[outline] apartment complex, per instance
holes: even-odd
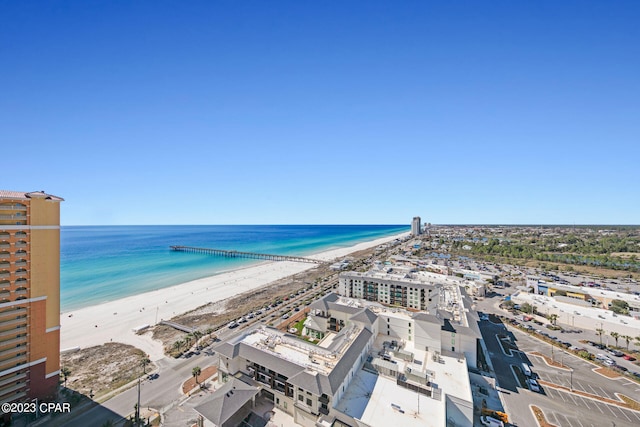
[[[388,305],[427,311],[437,306],[440,287],[433,281],[425,280],[421,277],[415,278],[407,274],[391,274],[381,271],[372,270],[364,273],[352,271],[341,273],[339,277],[338,293],[343,296],[378,302]]]
[[[434,315],[387,308],[330,294],[311,304],[302,335],[318,342],[309,342],[287,333],[263,326],[256,326],[218,345],[215,349],[220,356],[218,378],[222,385],[208,401],[197,407],[200,426],[225,426],[254,417],[261,400],[266,401],[291,416],[296,424],[310,427],[322,425],[356,426],[401,425],[409,427],[444,426],[451,422],[470,426],[473,422],[473,402],[468,369],[475,367],[479,335],[475,317],[467,318],[467,314],[438,312]],[[428,421],[423,417],[407,416],[417,412],[429,414]]]
[[[60,203],[64,199],[41,192],[21,192],[0,190],[0,403],[55,396],[59,381],[60,322]]]

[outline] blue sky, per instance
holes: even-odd
[[[105,1],[23,2],[0,4],[0,153],[13,159],[0,176],[0,188],[23,191],[44,190],[65,198],[61,216],[64,225],[103,224],[273,224],[408,223],[415,214],[432,223],[639,224],[640,216],[640,2],[542,1],[529,2],[259,1]]]

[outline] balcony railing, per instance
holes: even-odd
[[[8,384],[14,383],[21,380],[26,379],[27,375],[26,372],[23,372],[17,375],[13,375],[6,377],[2,380],[0,380],[0,387],[2,387]]]
[[[0,272],[0,279],[6,279],[10,278],[10,273],[8,272]]]
[[[9,259],[11,256],[11,254],[6,252],[4,253],[0,253],[0,259]]]
[[[6,341],[0,341],[0,348],[8,345],[12,345],[22,343],[26,343],[27,339],[26,335],[21,337],[17,337],[5,340]]]
[[[0,351],[0,357],[17,353],[21,352],[26,351],[26,346],[23,346],[19,347],[15,347]]]
[[[15,220],[26,221],[28,216],[24,215],[17,214],[13,215],[4,215],[0,214],[0,220]]]
[[[15,262],[15,266],[20,267],[28,266],[27,265],[27,261],[25,260],[20,260]]]
[[[0,211],[4,210],[15,211],[26,211],[27,209],[28,208],[24,205],[8,205],[2,204],[4,205],[0,205]]]
[[[0,249],[10,249],[10,243],[6,242],[2,242],[1,244],[0,242]]]
[[[20,333],[26,333],[27,331],[27,327],[25,326],[24,326],[0,332],[0,338],[10,336],[16,335]]]
[[[26,364],[27,358],[27,354],[21,354],[4,360],[0,362],[0,372],[24,364],[26,369],[28,367]]]
[[[15,247],[22,248],[28,247],[27,246],[27,242],[21,241],[15,243]]]
[[[15,273],[16,276],[21,277],[25,276],[29,273],[28,272],[27,270],[17,270]]]

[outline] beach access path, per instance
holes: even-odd
[[[169,320],[175,316],[192,310],[209,303],[220,301],[315,267],[315,265],[285,261],[274,261],[231,271],[173,286],[144,293],[79,309],[61,313],[61,351],[76,347],[83,348],[99,345],[113,341],[132,345],[149,354],[151,360],[158,360],[164,357],[162,345],[159,341],[153,340],[149,334],[136,334],[133,329],[148,325],[152,326],[163,320]],[[353,246],[331,250],[308,256],[325,261],[331,261],[351,253],[378,246],[409,234],[403,233],[357,244]]]

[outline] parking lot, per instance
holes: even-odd
[[[522,426],[536,425],[528,405],[535,405],[543,410],[548,421],[558,426],[582,427],[593,426],[640,426],[640,412],[618,407],[618,406],[597,400],[597,396],[614,400],[618,400],[616,393],[621,393],[640,401],[640,384],[632,381],[628,378],[610,379],[594,372],[595,365],[561,350],[513,328],[505,329],[504,325],[482,321],[480,327],[491,357],[507,412],[515,425]],[[562,386],[593,395],[593,398],[568,391],[555,389],[543,383],[539,394],[522,387],[513,372],[513,367],[518,367],[523,363],[528,364],[535,377],[542,381]],[[511,355],[505,354],[499,346],[496,334],[511,336],[512,344],[522,351],[513,351]],[[572,369],[560,369],[547,365],[543,357],[534,356],[530,352],[537,352],[564,364]]]

